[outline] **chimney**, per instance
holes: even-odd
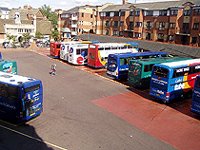
[[[122,0],[122,3],[123,5],[128,3],[128,0]]]

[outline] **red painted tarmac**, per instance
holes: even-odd
[[[103,108],[124,120],[149,134],[173,146],[178,149],[183,150],[200,150],[200,121],[184,114],[166,105],[151,101],[144,98],[132,92],[128,92],[121,94],[92,101],[95,104]]]

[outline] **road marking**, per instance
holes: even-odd
[[[61,150],[69,150],[65,148],[64,148],[49,142],[42,140],[38,138],[33,137],[26,134],[20,132],[12,129],[4,126],[2,125],[0,125],[0,127],[4,128],[5,129],[13,132],[23,136],[30,139],[43,143],[44,143],[53,147],[57,148]]]

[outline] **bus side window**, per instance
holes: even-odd
[[[196,80],[197,84],[196,82],[196,87],[199,88],[200,88],[200,80]]]
[[[76,54],[79,55],[81,54],[81,50],[80,49],[76,49]]]

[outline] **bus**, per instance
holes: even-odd
[[[174,56],[170,55],[166,52],[139,52],[137,53],[127,53],[111,54],[108,56],[107,71],[107,75],[115,79],[120,80],[127,80],[128,76],[128,72],[129,66],[128,62],[131,60],[134,60],[148,58],[165,57],[172,57]]]
[[[150,84],[150,81],[152,72],[152,68],[155,64],[159,64],[165,62],[173,62],[183,60],[187,60],[192,58],[178,57],[159,57],[157,58],[144,59],[134,60],[130,60],[129,65],[128,77],[128,81],[129,85],[133,87],[142,88],[144,89],[149,88]]]
[[[196,76],[200,74],[200,59],[193,59],[189,60],[180,61],[164,63],[154,65],[152,72],[151,80],[150,85],[150,95],[156,98],[161,100],[165,103],[171,102],[173,100],[177,98],[184,97],[190,95],[194,86],[194,83]]]
[[[60,50],[61,42],[50,42],[50,56],[52,56],[54,58],[59,58],[60,56]]]
[[[17,66],[17,65],[16,61],[4,60],[0,60],[0,71],[2,71],[7,73],[16,74],[18,73]]]
[[[192,102],[191,111],[195,113],[200,115],[200,76],[197,76],[195,82],[194,88],[192,96]]]
[[[2,53],[0,51],[0,61],[2,58]]]
[[[88,48],[88,44],[74,44],[76,45],[71,45],[69,48],[68,59],[68,63],[75,65],[83,65],[87,64],[87,60]]]
[[[25,122],[40,115],[43,110],[43,90],[42,83],[40,80],[22,76],[16,75],[11,74],[3,72],[0,71],[0,117],[4,119],[19,122]]]
[[[63,42],[61,43],[60,54],[60,59],[66,61],[68,61],[69,48],[71,45],[82,44],[88,44],[92,42],[88,41],[71,41],[69,42]]]
[[[124,53],[131,52],[135,53],[138,52],[138,48],[133,47],[129,44],[125,43],[100,43],[98,44],[89,44],[88,51],[88,66],[94,68],[103,68],[107,66],[107,59],[109,55],[109,54],[120,53]]]

